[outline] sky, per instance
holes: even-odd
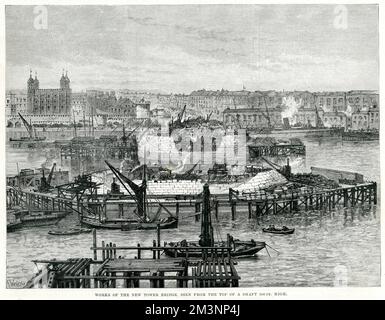
[[[208,90],[226,89],[231,90],[285,90],[340,91],[364,89],[379,90],[378,6],[367,5],[348,5],[342,8],[334,5],[212,5],[150,6],[46,6],[47,18],[46,28],[36,28],[36,22],[42,21],[40,11],[33,6],[6,6],[6,89],[25,89],[30,69],[37,72],[41,88],[57,88],[63,69],[68,70],[73,92],[91,88],[112,89],[153,90],[171,93],[187,93],[204,88]]]

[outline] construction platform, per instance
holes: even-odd
[[[43,268],[28,282],[25,288],[153,288],[175,287],[180,288],[194,287],[198,288],[205,287],[238,287],[240,278],[235,267],[236,262],[231,258],[228,247],[215,248],[207,247],[190,248],[193,250],[200,250],[205,252],[201,258],[189,258],[187,253],[186,258],[163,258],[161,253],[166,248],[160,246],[160,235],[158,231],[158,241],[153,240],[153,246],[145,247],[140,246],[118,247],[114,243],[105,244],[104,240],[99,248],[97,245],[96,238],[96,231],[93,230],[93,245],[91,249],[94,254],[93,258],[79,258],[63,260],[34,260],[34,264],[45,264]],[[134,250],[137,254],[134,258],[119,256],[117,252]],[[102,258],[98,259],[97,251],[101,251]],[[144,257],[145,253],[150,253],[150,257]]]
[[[302,144],[276,144],[274,145],[248,145],[250,161],[251,160],[259,158],[263,156],[274,157],[285,157],[293,155],[306,155],[306,146]]]
[[[232,219],[235,219],[237,203],[247,203],[248,207],[249,217],[255,216],[257,217],[269,214],[281,214],[312,210],[324,210],[331,211],[338,206],[349,207],[354,207],[358,205],[369,204],[377,204],[377,182],[371,182],[353,186],[342,186],[337,188],[331,189],[316,190],[304,187],[293,190],[288,190],[280,192],[270,193],[262,190],[258,190],[240,193],[234,190],[230,190],[229,199],[232,215]]]

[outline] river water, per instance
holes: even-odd
[[[332,212],[309,211],[293,216],[272,216],[258,222],[254,219],[248,219],[246,211],[238,210],[236,219],[232,222],[229,208],[221,207],[218,221],[214,221],[215,235],[224,237],[228,232],[238,239],[264,241],[269,245],[268,250],[260,251],[257,257],[238,260],[237,270],[241,278],[240,287],[297,286],[328,286],[343,285],[360,287],[373,286],[380,286],[380,200],[377,206],[368,206],[349,209],[338,209]],[[62,259],[72,257],[91,257],[92,234],[83,234],[75,236],[57,237],[46,234],[53,227],[30,228],[7,234],[7,279],[9,287],[14,287],[16,283],[22,284],[30,278],[36,270],[31,260],[36,259]],[[315,166],[360,172],[369,180],[380,182],[380,148],[378,142],[343,142],[336,140],[324,139],[322,140],[305,140],[307,151],[306,159],[294,161],[293,166],[294,171],[308,170],[311,166]],[[121,245],[151,244],[156,237],[155,231],[135,231],[131,232],[104,230],[98,230],[98,243],[103,240]],[[192,213],[191,209],[186,209],[181,212],[182,217],[178,230],[162,230],[161,241],[197,240],[200,230],[200,224],[191,218],[183,218]],[[20,168],[37,167],[46,162],[45,154],[7,148],[7,173],[16,172],[16,161]],[[263,234],[260,227],[270,224],[285,225],[296,228],[295,234],[286,236]],[[61,226],[77,224],[77,216],[71,216],[60,222]]]

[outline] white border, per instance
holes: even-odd
[[[288,299],[301,300],[324,299],[385,299],[384,280],[384,270],[383,266],[384,260],[384,223],[381,223],[381,287],[360,288],[356,287],[337,288],[331,287],[312,287],[308,288],[296,287],[273,288],[273,287],[193,289],[189,290],[183,289],[72,289],[39,289],[35,290],[27,289],[6,289],[6,228],[5,223],[0,229],[1,240],[0,245],[0,299],[44,299],[48,300],[89,299],[103,300],[108,299],[150,300],[191,299],[208,299],[213,300],[236,299]],[[0,81],[1,88],[0,97],[1,104],[0,121],[1,125],[0,136],[1,151],[0,164],[2,171],[0,175],[0,209],[2,222],[6,220],[5,199],[5,116],[5,12],[4,5],[85,5],[89,4],[98,5],[136,5],[167,4],[173,5],[190,4],[379,4],[379,23],[380,91],[380,107],[385,106],[383,94],[384,88],[384,70],[381,58],[385,56],[383,36],[385,12],[384,5],[377,2],[368,0],[352,1],[342,1],[338,0],[330,1],[321,0],[315,1],[266,1],[223,0],[219,1],[179,1],[175,0],[163,1],[151,1],[147,0],[137,1],[132,0],[124,1],[111,0],[107,1],[96,0],[92,1],[83,0],[69,1],[48,0],[42,1],[25,0],[1,1],[0,27],[1,31],[0,35],[1,39],[0,54],[1,59],[0,70],[1,74]],[[380,111],[381,126],[380,135],[380,161],[384,160],[381,153],[384,149],[384,122],[385,112]],[[141,297],[120,297],[121,293],[142,293]],[[161,296],[161,293],[176,293],[178,297]],[[110,297],[97,297],[95,293],[109,293]],[[285,292],[286,296],[274,296],[274,292]],[[381,187],[381,199],[384,199],[385,187]],[[384,217],[384,204],[381,208],[381,222]],[[187,292],[192,293],[188,298],[180,295]],[[194,293],[205,293],[207,296],[194,296]],[[261,296],[260,293],[271,293],[271,296]],[[381,163],[381,182],[383,182],[383,171]],[[145,297],[145,293],[159,295]],[[245,296],[244,293],[255,294],[255,296]],[[219,293],[227,295],[222,297]],[[216,296],[209,295],[216,293]]]

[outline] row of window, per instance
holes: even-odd
[[[239,120],[248,121],[246,120],[256,122],[258,121],[260,122],[264,121],[267,121],[267,117],[263,115],[242,115],[242,118],[241,115],[237,114],[234,118],[234,116],[227,115],[225,118],[226,121],[229,122],[235,121],[236,118],[238,122]],[[274,118],[279,121],[281,120],[281,116],[279,115],[274,116],[270,116],[270,119],[274,119]]]
[[[339,98],[326,98],[326,101],[327,105],[331,105],[332,101],[334,106],[337,102],[339,103],[343,103],[344,101],[345,100],[341,97]],[[359,103],[361,102],[361,98],[359,97],[349,97],[348,100],[348,102],[352,104],[355,103]],[[376,99],[370,98],[364,98],[366,97],[362,98],[362,102],[365,103],[371,102],[372,104],[377,102]],[[319,105],[323,105],[325,101],[325,99],[323,98],[319,98]]]

